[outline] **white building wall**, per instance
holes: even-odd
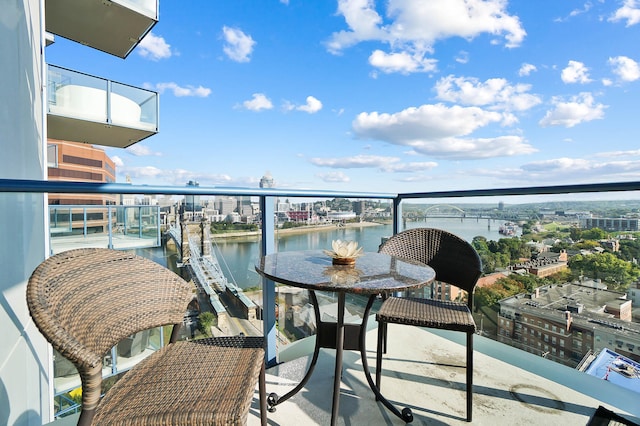
[[[33,270],[44,259],[48,249],[47,229],[46,200],[42,194],[0,193],[0,269],[2,273],[0,286],[0,425],[40,425],[53,419],[52,398],[52,368],[50,348],[30,319],[25,299],[26,283]],[[3,0],[0,15],[0,117],[0,179],[46,179],[46,147],[43,143],[45,132],[44,108],[43,103],[44,76],[42,18],[45,0]]]

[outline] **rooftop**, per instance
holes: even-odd
[[[615,307],[630,301],[623,293],[577,284],[564,284],[540,287],[539,295],[531,294],[522,294],[507,298],[500,301],[502,307],[509,305],[517,308],[522,312],[527,312],[561,322],[565,321],[564,312],[573,309],[572,321],[579,323],[584,327],[606,326],[616,328],[621,332],[640,333],[640,324],[615,317],[612,313],[607,312],[604,306]]]

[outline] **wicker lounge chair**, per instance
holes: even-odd
[[[27,287],[27,302],[34,322],[53,347],[76,365],[82,381],[82,412],[77,424],[126,425],[225,425],[246,424],[256,386],[259,382],[261,424],[266,425],[265,372],[263,338],[238,336],[188,341],[177,341],[184,314],[193,296],[193,287],[174,273],[150,260],[125,252],[107,249],[77,249],[54,255],[40,264],[32,274]],[[101,399],[103,357],[122,340],[138,332],[163,325],[174,325],[170,343],[154,353],[128,371]]]
[[[466,332],[466,378],[467,422],[472,420],[473,339],[476,328],[475,323],[471,314],[474,288],[482,272],[481,262],[477,253],[470,244],[447,231],[429,228],[418,228],[401,232],[393,236],[381,245],[379,251],[401,258],[422,262],[432,267],[436,273],[436,280],[456,286],[467,292],[467,303],[462,302],[406,297],[390,297],[385,300],[375,318],[379,321],[376,375],[376,385],[380,388],[382,361],[382,353],[386,351],[386,342],[387,324],[392,323]],[[406,408],[401,411],[406,422],[411,422],[413,417],[410,409]]]

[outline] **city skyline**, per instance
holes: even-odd
[[[271,173],[278,188],[348,191],[413,192],[627,181],[639,180],[640,154],[634,135],[640,77],[640,53],[635,42],[640,34],[640,1],[617,1],[517,3],[499,0],[366,1],[308,2],[285,0],[254,3],[244,0],[188,3],[160,2],[160,21],[125,61],[58,37],[45,53],[48,63],[160,92],[160,133],[125,150],[104,148],[117,165],[117,182],[124,182],[128,175],[134,184],[182,185],[195,180],[202,186],[258,187],[261,177]]]

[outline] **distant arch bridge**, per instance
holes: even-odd
[[[423,210],[413,212],[409,212],[403,216],[410,218],[416,218],[439,217],[447,217],[460,218],[466,217],[467,213],[461,208],[457,206],[448,204],[436,204],[438,205],[433,205]]]

